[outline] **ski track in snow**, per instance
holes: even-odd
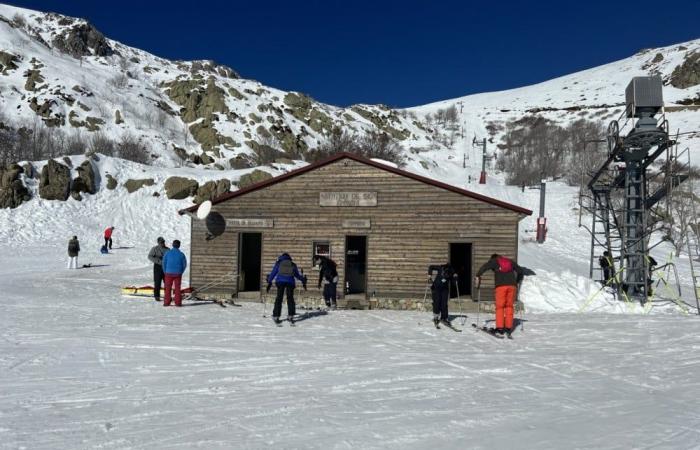
[[[514,341],[500,340],[470,330],[471,316],[461,333],[434,329],[428,314],[404,311],[335,311],[278,328],[262,315],[262,304],[245,303],[240,308],[201,304],[167,309],[150,300],[120,298],[118,285],[149,279],[143,248],[123,249],[109,254],[110,266],[67,271],[57,248],[30,246],[19,254],[9,247],[0,247],[2,278],[7,280],[0,323],[0,448],[73,448],[366,448],[502,448],[507,447],[530,448],[698,448],[700,416],[695,407],[699,393],[700,318],[678,314],[526,314],[526,329],[516,331]]]

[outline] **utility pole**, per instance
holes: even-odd
[[[539,216],[537,220],[537,232],[536,236],[537,242],[541,244],[545,242],[547,229],[546,226],[545,207],[546,185],[546,180],[542,179],[539,187],[540,191],[540,201]]]
[[[462,126],[462,137],[465,143],[465,145],[463,157],[463,168],[466,168],[467,151],[465,135],[466,125],[466,121],[465,121]]]
[[[479,184],[486,184],[486,162],[487,158],[486,149],[486,138],[483,138],[481,142],[477,141],[476,136],[474,136],[472,143],[473,146],[478,146],[480,143],[482,146],[482,170],[480,175]]]

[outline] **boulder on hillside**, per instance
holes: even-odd
[[[124,183],[124,187],[127,189],[128,193],[132,193],[140,189],[145,186],[152,186],[155,184],[154,180],[149,178],[150,179],[129,179]]]
[[[246,187],[272,178],[272,175],[267,172],[257,169],[256,168],[253,172],[243,175],[240,179],[238,183],[238,188],[242,189]]]
[[[117,179],[114,178],[111,174],[107,174],[106,176],[107,180],[106,186],[108,190],[113,190],[117,187],[118,183]]]
[[[254,167],[249,158],[245,155],[239,155],[230,159],[229,163],[232,169],[246,169]]]
[[[196,195],[199,186],[198,181],[182,177],[174,176],[167,179],[165,183],[165,187],[167,198],[172,199],[184,199]]]
[[[83,193],[96,194],[97,189],[94,170],[90,161],[86,160],[76,169],[78,173],[78,177],[74,179],[71,188],[71,193]]]
[[[230,191],[231,183],[229,179],[223,179],[216,181],[209,181],[200,186],[197,191],[194,201],[194,203],[199,204],[207,200],[212,200]]]
[[[46,165],[42,168],[39,187],[39,194],[41,198],[48,200],[59,200],[64,201],[68,198],[71,182],[70,169],[64,165],[54,160],[50,159]]]
[[[19,177],[23,170],[18,164],[12,164],[6,167],[0,165],[0,208],[15,208],[24,202],[29,201],[31,198],[29,191]]]

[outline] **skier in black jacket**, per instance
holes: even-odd
[[[436,327],[441,321],[448,326],[452,326],[449,320],[448,306],[450,286],[454,278],[458,277],[449,263],[442,265],[430,265],[428,272],[430,276],[431,284],[431,291],[433,303],[433,320]]]
[[[337,306],[337,285],[339,278],[337,270],[337,264],[332,260],[324,256],[320,256],[317,261],[317,263],[320,267],[319,272],[318,289],[321,289],[323,283],[323,295],[326,306],[336,310]]]

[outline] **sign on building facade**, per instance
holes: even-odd
[[[319,205],[323,207],[351,207],[355,206],[370,207],[377,206],[377,192],[320,192]]]

